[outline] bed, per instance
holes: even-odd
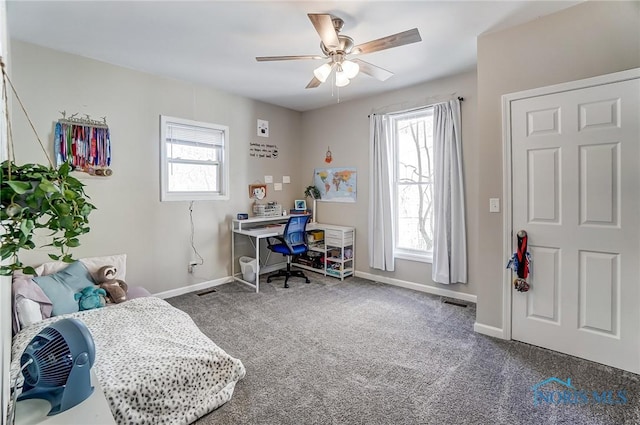
[[[62,318],[74,317],[84,322],[92,334],[96,348],[96,356],[93,370],[103,390],[116,423],[156,424],[188,424],[219,407],[231,399],[236,383],[245,376],[245,368],[240,360],[233,358],[202,333],[187,314],[156,297],[141,297],[108,307],[59,315],[24,326],[14,337],[12,347],[11,380],[18,374],[20,356],[33,337],[45,327]]]

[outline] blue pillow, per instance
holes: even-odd
[[[74,297],[75,293],[80,291],[86,287],[95,285],[86,267],[81,262],[77,261],[57,273],[33,278],[33,279],[51,301],[53,306],[52,316],[55,316],[79,311],[78,301]]]

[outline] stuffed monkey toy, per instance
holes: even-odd
[[[123,281],[115,278],[117,270],[115,266],[103,266],[98,271],[96,276],[97,278],[99,287],[105,290],[107,294],[107,302],[120,303],[127,300],[127,292],[128,288],[127,284]]]

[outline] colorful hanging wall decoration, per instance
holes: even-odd
[[[330,147],[328,147],[325,157],[325,161],[327,164],[331,163],[333,159],[332,157],[332,153],[330,149]]]
[[[102,117],[102,121],[91,119],[87,114],[85,118],[76,118],[77,113],[66,119],[66,112],[61,112],[64,117],[55,124],[55,135],[54,146],[56,157],[56,166],[60,166],[65,162],[70,164],[74,171],[81,171],[92,175],[107,176],[112,175],[111,164],[111,147],[109,127],[106,123],[106,117]]]

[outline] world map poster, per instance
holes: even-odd
[[[345,202],[356,202],[356,176],[357,178],[356,169],[352,167],[344,167],[342,168],[316,168],[314,171],[314,184],[319,190],[321,194],[320,201]]]

